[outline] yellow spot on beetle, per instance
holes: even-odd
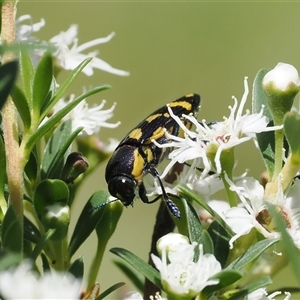
[[[142,137],[142,133],[143,134],[141,129],[139,128],[135,128],[137,129],[132,130],[128,136],[130,138],[138,140]]]

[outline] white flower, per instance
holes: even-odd
[[[79,299],[81,286],[81,282],[68,272],[66,274],[53,271],[51,272],[45,273],[43,277],[36,277],[30,271],[31,267],[28,262],[23,262],[18,267],[3,271],[0,272],[0,293],[6,300],[21,299]]]
[[[141,294],[137,292],[134,291],[132,292],[127,293],[123,299],[124,300],[143,300],[143,298]]]
[[[16,21],[16,40],[19,41],[23,41],[21,42],[28,41],[32,42],[38,39],[32,36],[32,33],[39,31],[44,25],[45,27],[45,21],[42,17],[39,23],[33,23],[30,15],[24,15],[19,17]],[[29,21],[29,25],[25,24],[22,23],[25,21]]]
[[[276,231],[276,227],[272,220],[264,201],[270,201],[280,212],[282,216],[286,219],[287,229],[297,247],[300,248],[300,207],[298,199],[300,191],[300,180],[296,181],[287,193],[285,196],[279,183],[278,191],[274,199],[264,199],[264,190],[257,180],[250,178],[246,178],[236,183],[236,185],[227,177],[226,179],[229,184],[231,189],[237,193],[242,202],[243,207],[232,207],[223,214],[227,223],[237,235],[232,237],[229,243],[231,248],[233,247],[233,242],[241,236],[249,233],[253,227],[267,238],[272,238],[279,237],[279,232]]]
[[[156,267],[159,271],[161,275],[162,284],[166,293],[171,295],[175,295],[183,299],[190,299],[198,295],[206,286],[218,284],[219,280],[217,279],[210,279],[212,276],[221,271],[221,265],[212,254],[203,254],[203,246],[199,244],[199,252],[200,252],[198,261],[194,261],[194,250],[198,243],[187,244],[185,239],[183,243],[178,243],[176,247],[172,246],[172,251],[168,251],[169,247],[167,243],[161,242],[163,246],[160,258],[152,254],[150,255]]]
[[[268,294],[264,288],[260,288],[256,290],[247,295],[244,299],[245,300],[268,300],[275,299],[274,297],[283,293],[279,291],[277,291],[269,295]],[[291,296],[291,294],[287,292],[285,292],[286,298],[285,296],[284,300],[289,300]]]
[[[101,59],[97,57],[99,51],[94,51],[87,54],[81,53],[84,51],[94,46],[101,44],[106,43],[112,39],[115,34],[112,33],[106,37],[93,40],[83,44],[79,46],[77,37],[78,31],[78,25],[71,25],[68,30],[57,35],[51,38],[49,42],[55,46],[56,50],[53,55],[56,57],[56,64],[62,68],[68,70],[72,70],[76,68],[82,61],[89,57],[93,57],[93,59],[83,70],[84,73],[89,76],[93,75],[93,68],[99,69],[116,75],[125,76],[129,75],[129,73],[125,71],[114,68],[107,63]]]
[[[230,207],[228,202],[223,200],[209,200],[207,203],[218,215],[222,217],[224,216],[224,212],[226,212]],[[203,222],[211,223],[214,219],[210,213],[206,210],[201,207],[200,208],[199,210],[197,207],[197,210],[200,220]]]
[[[192,168],[202,163],[203,167],[203,171],[200,179],[204,178],[208,175],[212,168],[212,163],[207,155],[213,151],[215,152],[214,159],[217,175],[222,171],[220,159],[222,151],[230,149],[251,139],[255,141],[256,133],[275,130],[282,128],[281,126],[267,127],[269,120],[263,114],[263,107],[259,113],[251,113],[247,110],[245,114],[242,114],[247,98],[249,91],[246,77],[244,83],[245,92],[238,107],[238,100],[233,96],[234,103],[233,107],[229,106],[230,114],[228,118],[224,117],[224,121],[214,123],[209,126],[204,123],[199,123],[195,117],[191,116],[185,116],[183,117],[196,127],[196,132],[187,129],[182,121],[179,117],[174,115],[171,108],[168,109],[171,116],[179,125],[186,135],[183,138],[166,133],[171,142],[161,145],[153,141],[155,145],[162,148],[171,147],[176,148],[169,155],[171,161],[163,173],[161,177],[164,177],[175,164],[176,162],[183,163],[193,159]]]
[[[281,91],[285,91],[290,88],[291,83],[292,84],[299,87],[300,85],[300,80],[299,75],[297,69],[293,66],[289,64],[283,63],[278,63],[275,68],[270,71],[264,76],[263,81],[263,86],[266,86],[272,84],[275,90],[276,89],[277,89]]]
[[[104,105],[107,103],[104,99],[101,104],[97,106],[89,107],[88,103],[84,99],[69,113],[61,120],[65,121],[71,119],[72,121],[72,131],[75,131],[77,128],[82,127],[84,128],[80,134],[92,135],[98,133],[102,127],[111,128],[115,128],[120,125],[120,122],[114,123],[108,123],[107,120],[111,118],[116,105],[116,102],[109,109],[103,110]],[[75,95],[72,94],[69,98],[63,98],[54,106],[52,114],[53,115],[67,105],[67,104],[75,99]],[[112,140],[113,145],[116,144]],[[43,123],[46,121],[45,119]]]
[[[141,294],[137,292],[131,292],[127,293],[123,299],[124,300],[143,300],[143,298]],[[152,300],[167,300],[164,298],[157,292],[154,296],[150,296],[149,299]]]

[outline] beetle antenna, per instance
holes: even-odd
[[[91,212],[107,205],[114,202],[118,201],[119,199],[116,198],[116,199],[111,200],[97,205],[92,207],[93,208],[90,208],[88,212]]]

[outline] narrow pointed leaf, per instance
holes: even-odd
[[[97,206],[107,202],[109,195],[107,191],[100,190],[100,191],[95,192],[92,196],[87,202],[81,213],[77,222],[72,236],[69,245],[68,251],[71,258],[77,250],[81,245],[88,237],[96,227],[100,221],[104,214],[105,206],[98,209],[93,209]]]
[[[73,101],[71,102],[63,108],[53,116],[44,124],[40,127],[38,128],[36,132],[32,134],[27,143],[26,146],[28,149],[32,149],[33,145],[41,138],[50,130],[66,115],[75,107],[82,101],[89,96],[109,88],[108,84],[98,87],[80,96]]]
[[[263,89],[262,85],[262,81],[264,77],[269,70],[267,69],[261,69],[257,74],[254,81],[253,85],[252,102],[252,113],[260,113],[263,104],[264,108],[264,115],[268,118],[270,122],[268,126],[273,126],[272,116],[269,110],[267,101],[267,97]],[[263,132],[256,134],[259,147],[261,153],[266,167],[269,173],[271,178],[274,171],[275,154],[274,149],[275,151],[275,138],[274,131],[267,132]]]
[[[122,248],[111,248],[110,251],[124,260],[132,266],[142,274],[151,282],[156,285],[159,289],[162,289],[161,280],[159,272],[147,263],[129,251]]]
[[[188,232],[189,236],[190,242],[193,242],[202,243],[201,239],[202,237],[202,225],[196,211],[188,201],[184,199],[182,199],[186,215]]]
[[[221,217],[221,216],[212,209],[206,202],[199,199],[195,193],[186,186],[179,186],[180,192],[183,196],[185,198],[190,200],[188,201],[194,201],[200,205],[202,207],[209,213],[210,213],[215,220],[225,229],[230,237],[231,237],[234,235],[231,229]]]
[[[118,282],[120,283],[117,283],[112,286],[99,295],[95,300],[100,300],[104,299],[110,294],[121,287],[125,285],[126,284],[122,282]]]
[[[228,265],[226,269],[230,269],[241,270],[245,267],[250,263],[257,259],[263,252],[271,246],[279,241],[279,239],[267,239],[258,242],[252,246],[241,256],[235,260],[229,265]]]
[[[41,238],[41,236],[40,232],[34,224],[25,216],[24,217],[24,239],[25,239],[33,243],[37,244]]]
[[[227,232],[218,222],[214,221],[209,225],[209,226],[207,230],[213,242],[213,244],[214,252],[212,252],[223,267],[225,266],[228,258],[229,252],[229,236]]]
[[[28,130],[30,128],[31,122],[31,118],[30,111],[29,107],[28,100],[25,95],[22,89],[16,85],[15,85],[11,93],[12,99],[18,111],[23,122],[23,123],[25,130]]]
[[[143,276],[139,273],[132,267],[126,263],[122,261],[114,261],[114,263],[123,274],[125,276],[130,279],[131,282],[134,286],[136,291],[142,292],[144,288],[144,282],[145,280]]]
[[[43,271],[44,273],[50,271],[51,271],[51,269],[47,256],[43,253],[41,253],[42,265]]]
[[[269,276],[261,276],[261,277],[255,280],[241,290],[235,293],[233,293],[235,294],[228,299],[229,300],[237,300],[244,299],[244,297],[250,293],[255,291],[261,288],[265,288],[273,282]]]
[[[294,112],[287,112],[284,118],[284,132],[287,140],[289,144],[292,155],[292,161],[295,165],[299,165],[300,163],[300,141],[299,137],[300,127],[300,117],[298,113]]]
[[[68,88],[75,79],[81,72],[84,67],[92,60],[92,58],[88,58],[78,65],[75,69],[71,71],[66,79],[60,86],[58,89],[54,98],[49,101],[49,105],[43,109],[43,111],[41,114],[41,119],[39,120],[43,120],[44,118],[50,111],[53,107],[63,96]]]
[[[48,240],[52,237],[56,230],[54,229],[49,229],[40,239],[33,250],[31,255],[30,258],[34,261],[36,260],[42,251],[44,247]]]
[[[218,284],[205,287],[202,292],[207,295],[210,295],[216,291],[227,287],[236,282],[243,277],[241,273],[234,270],[222,270],[222,271],[218,273],[211,277],[209,278],[212,279],[219,279],[219,283]]]
[[[18,74],[18,62],[16,61],[10,61],[10,62],[3,64],[0,68],[0,110],[1,110],[9,95],[12,89]]]
[[[84,261],[82,256],[81,256],[73,262],[70,267],[68,271],[70,273],[76,278],[83,278],[84,272]]]
[[[9,207],[4,217],[2,225],[1,237],[2,239],[2,248],[6,250],[20,254],[22,253],[22,242],[23,244],[22,238],[23,240],[22,230],[19,222],[17,218],[14,210],[12,206],[9,206]]]
[[[20,71],[22,79],[23,86],[24,88],[25,98],[29,101],[28,103],[30,108],[32,108],[32,89],[34,74],[34,70],[33,66],[29,53],[26,49],[21,48],[20,55]]]
[[[42,179],[49,178],[59,178],[65,160],[72,150],[69,148],[76,137],[81,130],[81,128],[77,129],[76,131],[72,133],[72,121],[68,120],[60,125],[54,132],[47,144],[44,153],[42,162],[42,166],[41,175]]]
[[[33,106],[34,112],[39,114],[40,116],[40,111],[43,104],[49,91],[53,76],[53,66],[52,57],[50,53],[49,52],[45,52],[38,65],[35,72],[33,86]]]

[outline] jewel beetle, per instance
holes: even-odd
[[[106,167],[105,178],[108,185],[108,189],[111,195],[117,198],[126,206],[132,205],[137,192],[141,200],[145,203],[153,203],[162,197],[171,213],[175,217],[180,218],[180,212],[178,208],[168,196],[165,190],[158,171],[157,166],[166,156],[172,149],[170,148],[160,148],[153,143],[153,139],[159,144],[164,144],[170,142],[166,136],[166,131],[175,136],[182,136],[183,133],[176,121],[170,115],[168,111],[168,106],[172,109],[173,113],[180,118],[187,127],[191,127],[191,123],[184,119],[184,115],[191,115],[196,116],[198,112],[200,103],[200,96],[197,94],[188,94],[156,110],[141,122],[124,137],[114,151]],[[150,201],[146,194],[146,190],[143,179],[146,174],[150,174],[157,179],[162,190],[162,195]]]

